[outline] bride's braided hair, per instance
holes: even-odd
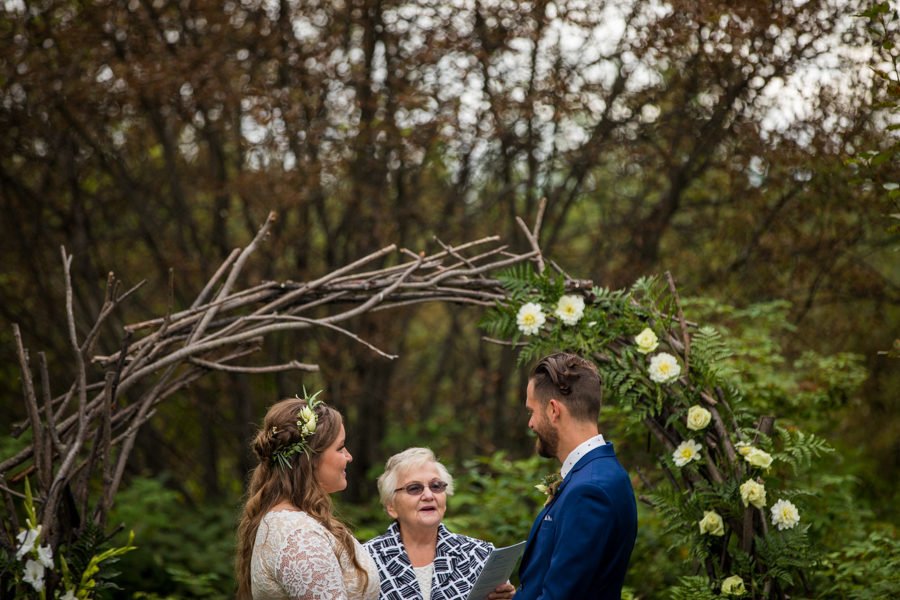
[[[262,426],[251,445],[260,463],[252,472],[245,505],[238,529],[236,560],[236,572],[239,599],[251,599],[250,563],[257,532],[262,517],[280,502],[287,501],[313,517],[335,536],[341,549],[349,558],[366,585],[368,580],[367,573],[357,559],[353,537],[348,527],[334,516],[331,497],[321,486],[315,476],[315,470],[322,452],[333,444],[339,434],[342,421],[340,413],[322,402],[314,407],[317,422],[315,433],[303,435],[297,425],[299,411],[308,406],[307,399],[291,398],[280,401],[271,407],[264,418]],[[285,454],[284,449],[303,441],[309,452],[288,452],[289,468],[284,468],[277,457]]]

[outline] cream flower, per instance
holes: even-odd
[[[646,328],[634,338],[639,353],[646,354],[655,350],[658,346],[658,338],[651,328]]]
[[[54,565],[53,562],[53,555],[51,547],[49,545],[40,546],[37,550],[38,560],[42,565],[48,569],[52,569]]]
[[[711,412],[699,405],[694,405],[688,410],[687,419],[687,428],[693,430],[702,430],[711,422]]]
[[[749,451],[744,456],[745,460],[752,465],[766,469],[770,467],[773,460],[771,455],[764,451],[754,447],[750,447]]]
[[[700,451],[702,450],[702,446],[694,440],[685,440],[677,447],[673,454],[673,459],[676,466],[682,467],[692,461],[700,459]]]
[[[559,300],[554,314],[559,317],[561,321],[567,325],[574,325],[581,319],[584,313],[584,309],[585,305],[583,297],[575,295],[563,295]]]
[[[539,304],[535,303],[526,303],[521,306],[517,314],[517,324],[519,328],[525,335],[536,335],[545,322],[546,318]]]
[[[61,596],[59,600],[77,600],[77,597],[74,590],[69,588],[63,596]]]
[[[44,567],[40,562],[30,559],[26,562],[25,569],[25,573],[23,577],[23,581],[32,585],[32,586],[36,591],[41,592],[44,588]]]
[[[723,594],[737,596],[741,596],[745,594],[745,589],[743,581],[741,577],[737,575],[733,575],[723,580],[721,590]]]
[[[661,353],[651,357],[649,368],[649,376],[652,381],[660,383],[667,383],[677,378],[681,372],[681,368],[675,357],[667,353]]]
[[[779,530],[790,529],[797,525],[800,519],[799,511],[794,504],[787,500],[782,499],[777,501],[771,508],[771,518],[772,522]]]
[[[738,453],[745,457],[752,451],[753,447],[745,442],[739,442],[734,445]]]
[[[763,485],[751,479],[749,479],[740,486],[741,497],[745,507],[751,504],[757,508],[763,508],[766,504],[766,492]]]
[[[701,534],[708,533],[715,536],[720,536],[724,535],[724,526],[722,517],[714,511],[704,511],[704,517],[698,522]]]
[[[317,424],[317,418],[313,409],[308,406],[302,408],[298,414],[298,420],[297,424],[302,436],[306,436],[316,432]]]
[[[24,530],[17,535],[17,539],[21,545],[16,554],[16,558],[20,559],[32,550],[37,542],[41,532],[42,526],[38,524],[37,528],[33,529]]]

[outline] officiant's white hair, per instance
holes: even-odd
[[[412,447],[390,457],[386,462],[384,473],[378,477],[377,482],[381,501],[385,508],[392,504],[394,490],[399,487],[398,483],[400,476],[410,469],[428,465],[432,465],[436,468],[441,479],[449,485],[445,492],[448,496],[453,494],[453,479],[449,472],[437,459],[432,450],[421,447]]]

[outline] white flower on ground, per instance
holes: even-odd
[[[42,526],[38,524],[38,528],[32,529],[24,530],[17,535],[17,539],[21,544],[16,553],[16,558],[20,559],[32,550],[37,542],[41,532]]]
[[[49,545],[40,546],[37,550],[38,560],[42,565],[48,569],[52,569],[54,565],[53,564],[53,555],[51,547]]]
[[[702,450],[702,446],[694,440],[685,440],[676,448],[673,454],[673,459],[676,466],[682,467],[692,461],[700,459],[700,451]]]
[[[688,410],[687,419],[687,428],[693,430],[702,430],[711,422],[711,415],[710,411],[698,405],[694,405]]]
[[[639,353],[646,354],[655,350],[658,346],[658,338],[651,328],[646,328],[634,338]]]
[[[44,589],[44,567],[40,562],[30,559],[26,562],[25,569],[25,573],[23,578],[23,582],[31,584],[34,589],[39,592]]]
[[[764,451],[754,447],[750,447],[748,451],[744,455],[745,460],[752,465],[766,469],[770,467],[773,460],[771,455]]]
[[[667,353],[661,353],[651,357],[649,368],[649,376],[652,381],[659,383],[667,383],[677,378],[681,372],[681,368],[675,357]]]
[[[772,522],[779,530],[790,529],[797,525],[800,519],[799,511],[795,505],[789,501],[783,499],[778,501],[771,507],[771,518]]]
[[[742,500],[745,507],[751,504],[757,508],[763,508],[766,504],[766,492],[763,485],[751,479],[749,479],[740,486],[740,491]]]
[[[732,575],[723,581],[721,590],[723,594],[737,596],[741,596],[745,594],[745,589],[743,581],[741,577],[737,575]]]
[[[74,590],[69,588],[63,596],[61,596],[59,600],[77,600],[77,597]]]
[[[527,303],[522,305],[519,310],[516,318],[518,327],[524,334],[529,335],[537,334],[540,329],[545,323],[546,317],[543,312],[540,305],[536,303]]]
[[[714,511],[704,511],[704,517],[698,522],[701,534],[708,533],[715,536],[720,536],[724,535],[724,526],[722,517]]]
[[[583,297],[575,295],[563,295],[559,300],[555,310],[555,314],[561,321],[567,325],[574,325],[581,319],[584,313],[584,309],[585,305]]]

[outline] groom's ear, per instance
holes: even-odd
[[[555,398],[551,398],[547,403],[546,412],[546,416],[551,423],[555,423],[558,422],[564,409],[564,405]]]

